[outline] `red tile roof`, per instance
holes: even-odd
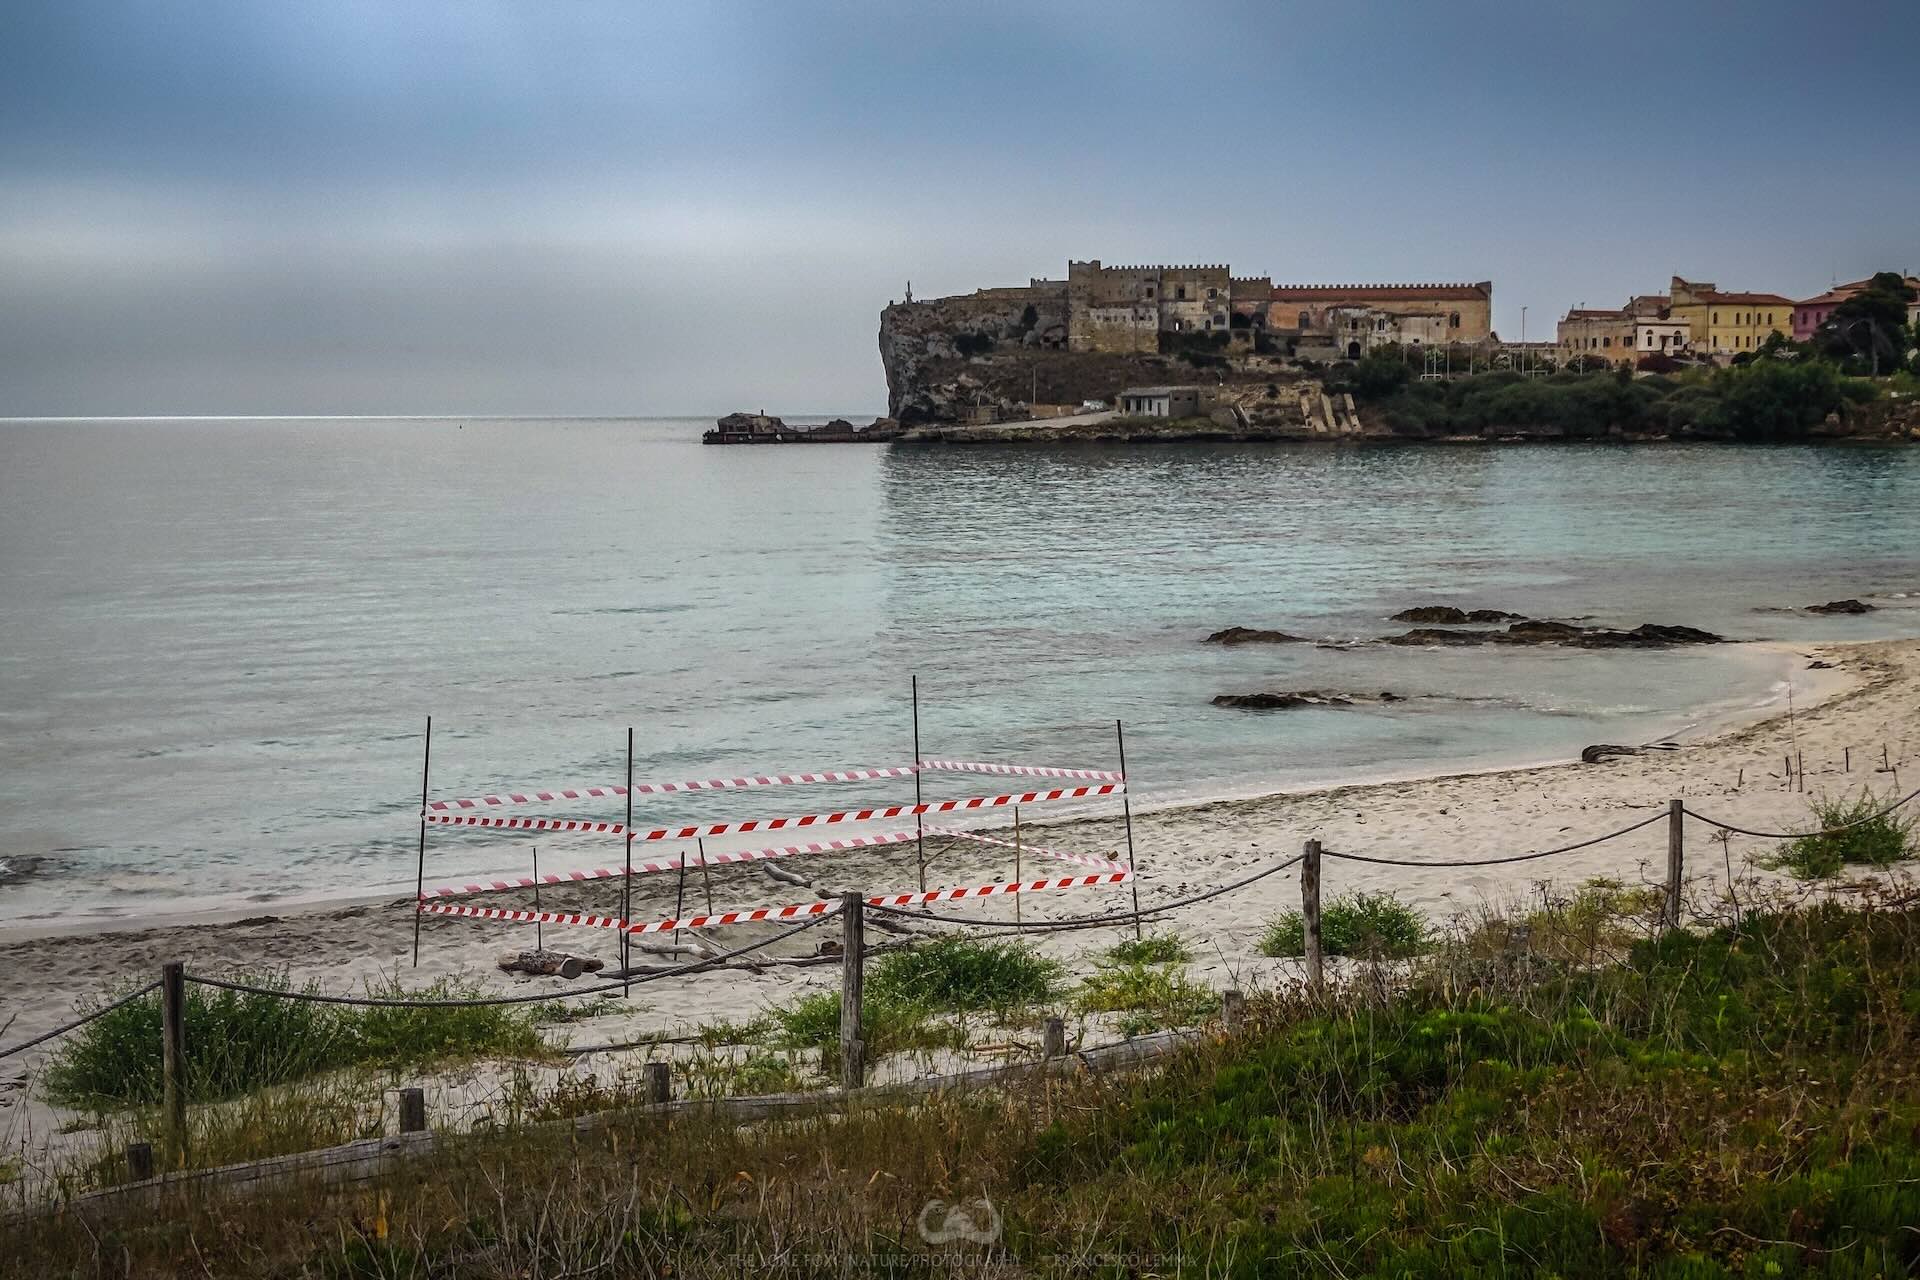
[[[1872,283],[1871,278],[1836,285],[1827,292],[1794,304],[1798,306],[1836,305],[1849,299],[1863,291]],[[1903,278],[1909,287],[1920,289],[1920,278],[1910,276]]]
[[[1732,305],[1773,305],[1790,307],[1794,305],[1792,300],[1777,294],[1750,292],[1733,292],[1712,291],[1696,294],[1697,302]]]
[[[1275,285],[1270,297],[1275,301],[1404,300],[1489,300],[1492,287],[1491,281],[1475,283],[1415,284]]]

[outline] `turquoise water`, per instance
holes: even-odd
[[[1920,451],[1639,447],[1334,448],[1306,446],[701,448],[701,421],[272,420],[0,424],[0,861],[0,921],[410,887],[424,717],[435,716],[433,793],[620,780],[631,725],[641,780],[907,761],[913,752],[907,682],[920,675],[923,754],[1114,768],[1113,720],[1122,719],[1141,804],[1244,793],[1345,776],[1550,756],[1668,731],[1697,708],[1752,703],[1778,673],[1721,655],[1201,646],[1199,637],[1230,624],[1273,626],[1337,643],[1396,631],[1386,614],[1435,600],[1547,616],[1690,623],[1744,638],[1864,637],[1912,629],[1900,601],[1870,618],[1823,620],[1757,609],[1920,588]],[[763,816],[911,797],[901,783],[650,802],[649,816]],[[1311,687],[1417,695],[1393,707],[1250,714],[1209,707],[1215,693]],[[526,843],[435,834],[434,867],[445,875],[522,866]],[[553,839],[548,866],[603,864],[619,851]]]

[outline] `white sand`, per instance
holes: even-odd
[[[1435,860],[1517,853],[1561,845],[1663,812],[1670,796],[1743,825],[1782,830],[1808,826],[1807,796],[1784,785],[1783,756],[1804,756],[1808,792],[1920,785],[1920,640],[1852,645],[1752,646],[1793,669],[1794,716],[1777,706],[1753,709],[1746,724],[1698,728],[1679,748],[1589,765],[1571,763],[1411,780],[1381,781],[1135,815],[1142,905],[1170,902],[1238,878],[1319,838],[1328,849]],[[497,991],[565,991],[559,979],[512,980],[491,967],[498,951],[532,945],[533,927],[431,917],[424,921],[420,967],[408,968],[414,924],[410,901],[385,899],[300,909],[269,916],[75,934],[0,930],[0,970],[9,976],[0,1010],[0,1043],[12,1044],[65,1020],[77,1000],[156,973],[164,959],[185,960],[190,972],[281,969],[332,992],[349,992],[396,969],[409,983],[459,972],[475,974]],[[1564,856],[1501,867],[1419,870],[1328,860],[1325,891],[1391,890],[1441,922],[1487,901],[1508,901],[1544,880],[1569,885],[1599,874],[1653,881],[1663,876],[1667,834],[1662,822],[1616,840]],[[692,974],[636,987],[633,1001],[605,1001],[608,1013],[557,1031],[582,1044],[627,1040],[754,1012],[837,982],[836,966]],[[1298,903],[1298,878],[1288,871],[1158,923],[1187,937],[1198,956],[1194,975],[1218,986],[1261,986],[1289,973],[1288,963],[1258,957],[1253,947],[1267,919]],[[811,856],[782,861],[825,886],[911,883],[911,847]],[[929,877],[936,886],[1012,878],[1011,855],[965,843],[940,854]],[[1118,817],[1029,826],[1029,840],[1091,854],[1125,849]],[[751,866],[714,870],[715,905],[723,908],[803,900],[805,892],[773,883]],[[1031,895],[1023,905],[1027,920],[1095,913],[1121,904],[1129,892],[1123,887]],[[1119,932],[1099,928],[1038,937],[1039,946],[1079,970]],[[0,1134],[44,1056],[37,1050],[0,1062]],[[544,890],[548,909],[614,910],[616,883]],[[671,874],[636,879],[636,918],[673,914],[675,886]],[[1689,876],[1720,877],[1724,854],[1704,826],[1688,823]],[[548,927],[548,944],[615,958],[617,945],[607,932]],[[954,903],[948,914],[1011,919],[1008,899]],[[713,930],[713,942],[728,948],[777,932],[766,925]],[[1736,865],[1774,843],[1737,836],[1727,850]],[[792,955],[839,933],[830,923],[781,948]],[[1067,864],[1028,857],[1026,875],[1070,873]],[[529,892],[481,898],[490,905],[530,906]],[[1810,656],[1832,662],[1834,670],[1806,671]],[[705,905],[695,876],[688,908]],[[1897,773],[1878,771],[1884,748]]]

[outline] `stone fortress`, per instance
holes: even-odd
[[[1065,279],[1032,278],[1025,286],[983,288],[963,295],[892,303],[882,314],[880,348],[889,383],[889,414],[905,423],[1022,417],[1095,399],[1112,400],[1127,386],[1189,381],[1270,383],[1326,363],[1358,358],[1377,346],[1483,346],[1492,342],[1492,282],[1433,284],[1275,284],[1266,276],[1236,276],[1227,264],[1109,266],[1098,260],[1069,261]]]

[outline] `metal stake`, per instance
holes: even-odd
[[[633,741],[633,729],[629,727],[627,740],[625,851],[625,875],[623,881],[621,948],[623,976],[623,998],[631,998],[631,971],[630,956],[631,936],[626,929],[631,919],[632,851],[633,833],[632,829]]]
[[[713,902],[711,888],[710,872],[704,854],[704,843],[702,839],[696,841],[700,859],[706,902],[706,910],[709,915],[713,913]]]
[[[1142,939],[1142,931],[1139,913],[1138,886],[1138,868],[1135,859],[1134,839],[1131,825],[1130,802],[1128,791],[1122,790],[1124,816],[1128,853],[1128,866],[1133,875],[1129,882],[1132,893],[1136,942]],[[1116,718],[1116,735],[1123,786],[1126,782],[1127,768],[1124,747],[1124,736],[1122,722]]]
[[[913,752],[915,767],[914,777],[916,810],[923,805],[922,777],[917,692],[917,673],[911,677]],[[919,874],[919,890],[924,893],[926,889],[926,862],[924,854],[924,840],[923,815],[916,811],[916,849]]]
[[[1021,863],[1022,859],[1020,811],[1016,805],[1013,810],[1014,826],[1015,879],[1017,885],[1022,879]],[[1016,910],[1016,923],[1021,919],[1021,894],[1017,892],[1014,895],[1014,903]]]
[[[423,747],[423,763],[416,890],[416,914],[414,926],[413,967],[417,968],[419,955],[421,923],[421,904],[424,900],[424,860],[427,824],[426,817],[432,722],[430,714],[426,720],[426,729]]]
[[[533,845],[532,850],[532,858],[534,901],[535,913],[537,918],[541,911],[540,880],[538,865],[537,845]],[[543,933],[543,922],[536,918],[536,949],[544,952]]]

